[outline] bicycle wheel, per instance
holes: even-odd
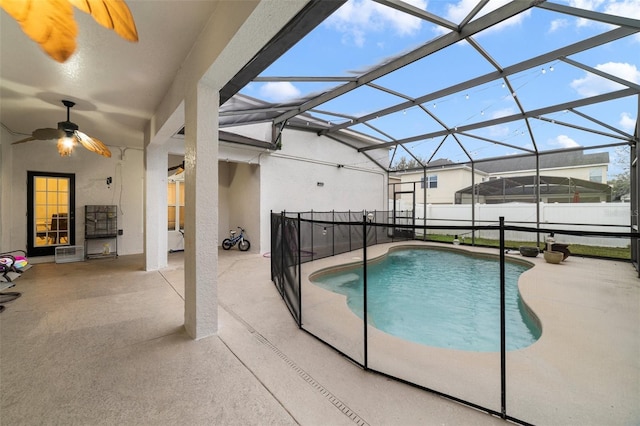
[[[244,239],[239,242],[239,247],[240,251],[248,251],[250,247],[250,243],[248,240]]]
[[[229,250],[233,245],[230,239],[224,239],[222,243],[222,248],[225,250]]]

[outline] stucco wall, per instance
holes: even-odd
[[[238,145],[221,143],[219,153],[221,165],[226,163],[229,168],[235,162],[244,163],[245,169],[234,165],[237,180],[229,189],[221,188],[220,206],[222,223],[224,204],[229,204],[229,228],[221,228],[221,235],[237,225],[245,226],[252,241],[252,250],[270,251],[270,212],[290,211],[371,210],[385,210],[387,201],[387,174],[364,155],[343,144],[310,132],[287,129],[283,133],[281,150],[272,151],[261,148],[243,147]],[[229,131],[265,141],[270,139],[271,128],[268,122],[239,128],[224,128]],[[222,193],[228,194],[228,200],[223,202]],[[240,218],[244,223],[233,224]],[[377,155],[388,155],[385,150]],[[257,227],[252,226],[257,218]]]
[[[261,194],[262,252],[270,251],[269,211],[315,211],[385,210],[388,198],[387,177],[386,173],[362,154],[351,148],[342,144],[309,132],[289,130],[283,134],[281,150],[261,158],[262,189]]]
[[[218,244],[220,245],[223,239],[228,237],[230,230],[237,230],[238,225],[245,229],[247,238],[252,244],[251,251],[258,251],[260,247],[259,243],[260,215],[260,198],[259,194],[260,188],[260,170],[258,164],[247,164],[231,162],[220,162],[220,168],[225,170],[221,172],[220,183],[220,195],[223,191],[223,175],[224,173],[225,198],[219,197],[219,239]]]
[[[283,136],[283,149],[278,151],[221,143],[219,151],[219,245],[230,229],[240,225],[246,229],[254,251],[266,252],[270,250],[270,211],[385,210],[387,200],[387,174],[362,154],[342,144],[309,132],[286,130]],[[141,253],[143,249],[143,214],[144,168],[142,151],[130,149],[126,150],[121,160],[119,148],[112,149],[113,158],[107,159],[80,148],[69,158],[61,158],[57,153],[54,142],[32,142],[17,146],[8,145],[3,147],[2,194],[2,213],[8,212],[7,217],[2,216],[2,251],[26,247],[26,170],[76,174],[76,244],[83,245],[84,229],[83,209],[86,204],[119,204],[119,228],[125,231],[118,241],[119,254]],[[270,124],[246,126],[242,133],[264,141],[270,134]],[[180,247],[180,235],[169,234],[169,248]],[[113,183],[109,189],[105,181],[111,175]]]
[[[120,149],[112,147],[112,158],[105,158],[80,147],[75,150],[72,156],[63,158],[58,155],[55,141],[34,141],[18,145],[10,145],[11,141],[6,134],[3,138],[3,163],[2,198],[3,212],[9,211],[2,218],[2,251],[25,249],[27,242],[27,171],[66,173],[74,173],[76,178],[76,245],[82,245],[84,241],[84,206],[96,204],[113,204],[118,206],[118,228],[123,230],[123,235],[118,238],[118,254],[134,254],[143,252],[143,186],[144,172],[142,151],[137,149],[127,149],[121,153]],[[106,182],[107,177],[112,177],[113,181],[109,188]],[[8,176],[4,167],[10,162],[10,173]]]

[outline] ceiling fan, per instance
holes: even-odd
[[[58,129],[50,128],[43,128],[37,129],[32,132],[32,136],[12,143],[17,144],[37,140],[50,140],[57,139],[57,147],[58,151],[61,156],[70,156],[78,142],[87,149],[108,158],[111,158],[111,152],[104,143],[97,139],[93,138],[78,130],[78,125],[70,121],[70,110],[76,103],[68,100],[62,100],[63,105],[67,108],[67,117],[66,121],[58,122]]]

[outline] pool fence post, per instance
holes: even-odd
[[[505,296],[505,244],[504,221],[504,216],[500,216],[499,219],[500,227],[499,231],[500,247],[500,323],[501,355],[501,417],[506,420],[506,341]]]
[[[374,233],[375,241],[374,239],[376,246],[378,243],[377,236],[377,232],[378,228],[376,227],[374,227]],[[374,222],[377,222],[377,213],[375,209],[374,212]]]
[[[313,210],[312,208],[310,213],[311,217],[311,233],[310,237],[311,243],[311,252],[310,257],[311,255],[311,261],[315,260],[314,259],[314,238],[315,224],[313,214]]]
[[[301,280],[301,263],[302,265],[301,256],[302,253],[301,248],[301,214],[298,212],[297,219],[298,224],[297,229],[298,260],[298,320],[298,324],[299,328],[302,328],[302,298],[301,293],[302,289]]]
[[[332,210],[332,224],[331,228],[332,238],[332,256],[335,256],[335,210]]]
[[[363,313],[364,335],[364,369],[367,370],[368,368],[368,351],[367,312],[367,215],[363,213],[363,283]]]
[[[281,227],[280,262],[281,266],[280,271],[280,286],[279,290],[284,300],[284,289],[285,269],[284,271],[285,265],[285,242],[287,239],[285,234],[286,232],[286,221],[285,212],[284,209],[281,213],[280,223]]]
[[[352,251],[351,232],[351,212],[349,209],[348,214],[348,221],[349,239],[349,251]]]

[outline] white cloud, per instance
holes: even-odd
[[[570,0],[569,2],[570,6],[589,10],[596,10],[600,5],[604,3],[604,0]]]
[[[594,74],[586,73],[585,77],[574,80],[569,85],[580,94],[585,97],[593,96],[615,90],[621,90],[624,86]],[[634,64],[609,62],[604,64],[598,64],[595,68],[606,73],[613,75],[625,80],[638,84],[640,84],[640,72]]]
[[[636,125],[636,119],[632,117],[630,113],[622,112],[621,115],[620,119],[619,124],[622,129],[626,131],[631,132],[633,131]]]
[[[300,91],[292,84],[288,82],[267,82],[260,88],[260,92],[261,96],[270,101],[277,102],[282,102],[294,99],[300,96]]]
[[[346,44],[352,44],[361,47],[365,44],[367,33],[388,31],[390,29],[397,35],[403,36],[414,34],[419,31],[422,25],[422,20],[407,14],[371,1],[359,0],[352,0],[346,3],[325,21],[327,25],[343,33],[342,41]],[[420,9],[426,10],[427,0],[404,0],[408,3]]]
[[[637,0],[625,0],[621,1],[612,1],[607,4],[604,10],[604,13],[640,20],[640,2]],[[630,39],[635,41],[636,43],[640,43],[640,34],[636,34]]]
[[[550,27],[548,31],[550,33],[552,33],[561,29],[565,27],[569,26],[569,22],[565,19],[557,19],[552,21]]]
[[[514,112],[513,108],[504,108],[502,109],[496,110],[492,112],[491,117],[493,119],[509,116],[514,114]]]
[[[640,8],[637,0],[570,0],[569,3],[570,6],[598,12],[635,19],[640,19]],[[608,25],[603,23],[583,18],[577,19],[577,26],[579,27],[595,25]]]
[[[492,137],[496,139],[502,139],[507,137],[511,134],[510,129],[508,126],[491,126],[489,129],[489,133],[490,137]]]
[[[581,146],[578,143],[569,137],[565,135],[558,135],[556,138],[549,140],[549,145],[554,146],[558,146],[562,148],[568,148]]]
[[[624,0],[622,1],[611,1],[607,3],[604,9],[604,13],[635,19],[640,19],[640,5],[638,0]]]
[[[594,11],[598,9],[604,0],[570,0],[569,5],[573,7]],[[578,27],[589,26],[595,22],[584,18],[580,18],[576,21]]]

